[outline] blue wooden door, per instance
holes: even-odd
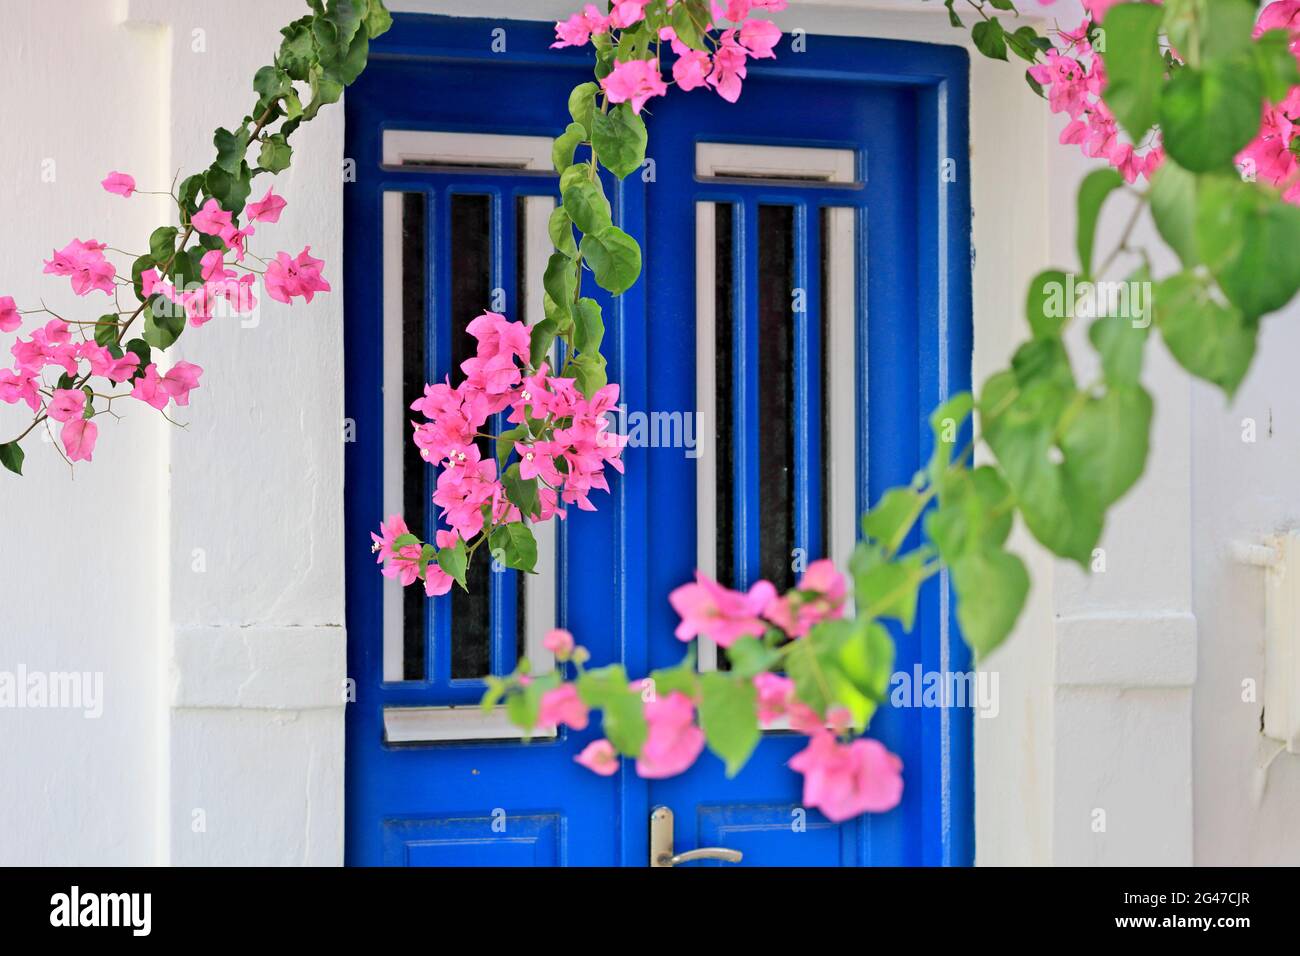
[[[567,124],[567,91],[590,76],[583,53],[551,50],[548,25],[400,15],[347,99],[347,156],[356,174],[345,190],[346,286],[347,591],[350,677],[357,683],[347,719],[347,861],[363,865],[647,865],[651,811],[663,805],[675,814],[674,850],[716,845],[742,850],[745,865],[965,864],[973,860],[969,708],[883,708],[871,730],[905,761],[904,803],[890,813],[837,825],[800,806],[801,778],[784,766],[803,739],[774,727],[734,780],[710,753],[679,778],[646,782],[630,766],[606,779],[573,763],[597,729],[523,742],[475,706],[486,674],[507,673],[553,623],[570,628],[598,664],[621,661],[634,676],[682,658],[667,594],[701,566],[736,588],[765,577],[787,586],[807,562],[851,547],[856,515],[885,487],[907,481],[929,452],[925,411],[968,380],[970,346],[965,54],[950,47],[805,36],[806,50],[752,65],[744,96],[733,106],[702,90],[653,102],[648,163],[641,173],[606,185],[623,228],[645,240],[647,271],[630,292],[605,306],[610,379],[621,384],[627,472],[593,513],[577,513],[542,539],[544,575],[528,578],[482,564],[473,593],[429,600],[378,576],[366,533],[395,508],[429,532],[431,470],[415,457],[403,408],[422,383],[458,374],[468,318],[489,307],[530,322],[530,282],[546,249],[544,217],[558,189],[545,146]],[[924,592],[916,631],[899,639],[898,671],[959,671],[968,665],[939,580]],[[701,666],[726,666],[705,646]]]

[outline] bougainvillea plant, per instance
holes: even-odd
[[[257,71],[253,83],[257,101],[236,128],[215,130],[216,159],[208,169],[190,176],[166,192],[174,203],[176,219],[153,230],[145,252],[128,253],[95,239],[74,239],[44,262],[44,273],[69,278],[75,294],[95,303],[85,318],[66,318],[42,306],[20,310],[11,296],[0,296],[0,333],[20,332],[26,317],[36,317],[25,338],[21,333],[10,349],[15,365],[0,370],[0,402],[26,405],[33,417],[17,436],[0,444],[0,465],[21,475],[25,456],[22,443],[40,427],[59,430],[52,443],[68,462],[91,461],[99,436],[98,417],[117,414],[124,400],[142,401],[165,416],[170,406],[188,406],[191,392],[200,386],[202,367],[182,360],[163,368],[162,357],[188,326],[198,328],[214,318],[249,316],[258,305],[254,287],[260,274],[266,295],[284,304],[330,290],[321,262],[306,248],[295,255],[282,251],[262,260],[248,247],[259,227],[276,223],[287,203],[272,188],[250,203],[255,178],[280,173],[292,163],[291,135],[327,105],[337,102],[366,65],[370,40],[388,30],[392,20],[381,0],[308,0],[312,12],[288,25],[274,62]],[[134,176],[114,170],[100,183],[105,190],[129,199],[138,191]],[[247,157],[257,147],[253,166]]]
[[[604,734],[574,759],[598,773],[613,773],[627,757],[648,778],[683,773],[707,746],[736,774],[775,721],[810,738],[789,766],[804,775],[804,802],[836,820],[896,806],[902,791],[901,764],[880,743],[859,737],[885,697],[895,653],[890,628],[911,632],[922,582],[947,574],[964,638],[980,656],[997,647],[1013,629],[1030,587],[1025,565],[1005,545],[1017,519],[1049,552],[1089,567],[1111,507],[1146,468],[1153,403],[1139,381],[1151,327],[1185,370],[1233,395],[1250,368],[1261,319],[1288,304],[1300,286],[1300,147],[1300,0],[1181,0],[1161,4],[1085,0],[1086,20],[1040,33],[1008,0],[943,0],[955,28],[973,13],[972,43],[989,58],[1027,60],[1027,82],[1067,122],[1060,138],[1108,164],[1086,177],[1078,192],[1077,265],[1035,276],[1026,295],[1028,339],[976,394],[957,394],[930,415],[935,452],[909,485],[879,494],[845,575],[818,560],[786,595],[762,580],[740,593],[699,575],[670,594],[684,644],[706,636],[724,650],[729,669],[700,673],[691,647],[680,664],[633,681],[619,664],[590,669],[588,652],[561,628],[546,635],[559,668],[536,674],[525,659],[510,676],[489,678],[484,707],[502,706],[520,727],[585,727],[599,710]],[[596,78],[573,89],[569,124],[553,148],[562,201],[549,226],[555,249],[545,273],[545,318],[529,328],[489,311],[471,325],[478,352],[461,366],[462,381],[430,384],[414,408],[417,452],[440,468],[434,500],[444,527],[425,543],[393,515],[373,538],[385,574],[435,595],[466,584],[466,570],[483,546],[509,566],[530,572],[537,558],[531,523],[594,507],[590,493],[608,488],[605,466],[620,470],[623,439],[606,424],[618,387],[606,381],[601,310],[583,291],[585,275],[616,296],[641,274],[640,246],[614,224],[598,171],[624,178],[643,164],[647,137],[641,110],[673,86],[734,101],[742,92],[748,61],[775,56],[781,35],[765,14],[785,9],[785,0],[619,0],[587,7],[556,26],[556,46],[593,46]],[[276,222],[284,203],[272,190],[250,204],[252,178],[289,164],[289,136],[360,74],[371,40],[391,23],[380,0],[309,0],[311,14],[289,26],[275,63],[256,74],[257,106],[235,131],[216,131],[217,161],[173,191],[179,222],[159,228],[123,278],[102,242],[75,240],[48,260],[46,271],[69,277],[78,295],[109,294],[114,307],[103,317],[77,322],[56,316],[13,345],[14,369],[0,371],[0,401],[27,404],[35,420],[17,439],[0,445],[0,463],[20,473],[23,438],[41,424],[60,423],[63,454],[88,461],[97,436],[94,418],[128,395],[159,408],[186,403],[201,370],[179,361],[164,372],[154,360],[188,324],[203,325],[220,305],[238,314],[253,307],[252,275],[262,271],[267,294],[284,302],[329,288],[308,249],[250,268],[246,241],[258,224]],[[1064,341],[1075,318],[1084,321],[1101,373],[1081,385]],[[1153,276],[1153,256],[1132,239],[1146,214],[1181,263],[1172,275]],[[1131,207],[1127,225],[1105,257],[1094,256],[1100,211],[1121,199]],[[0,331],[16,331],[25,313],[0,297]],[[129,197],[135,182],[114,172],[103,187]],[[1102,279],[1123,262],[1134,269],[1122,283]],[[244,158],[254,142],[260,150],[256,168]],[[510,428],[486,431],[499,413]]]

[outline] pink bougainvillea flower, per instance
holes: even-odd
[[[610,776],[619,770],[619,758],[615,749],[609,740],[603,738],[591,742],[574,758],[577,763],[602,776]]]
[[[0,369],[0,400],[8,404],[15,404],[20,401],[25,402],[34,413],[40,410],[41,398],[38,388],[40,382],[34,374],[20,370]]]
[[[589,42],[591,36],[609,32],[609,18],[602,14],[594,4],[587,4],[582,11],[556,24],[557,41],[552,44],[552,48],[560,48],[570,46],[582,46]]]
[[[189,405],[189,392],[197,387],[202,370],[199,366],[183,361],[176,363],[165,376],[160,376],[156,364],[147,365],[143,376],[135,381],[131,396],[159,410],[165,409],[170,400],[181,406]]]
[[[245,209],[248,222],[259,222],[274,223],[278,222],[282,211],[287,205],[284,199],[274,194],[274,187],[271,186],[261,200],[248,204]]]
[[[747,75],[746,61],[748,52],[735,41],[735,30],[727,30],[722,33],[718,48],[714,54],[713,61],[714,65],[707,81],[725,101],[735,103],[741,94],[743,80]]]
[[[651,0],[614,0],[609,19],[609,25],[620,29],[634,25],[645,18],[645,9]]]
[[[766,20],[747,20],[738,31],[739,43],[754,59],[775,58],[774,48],[781,38],[782,34],[780,30],[773,22]]]
[[[543,639],[543,646],[561,660],[566,660],[573,650],[575,646],[574,638],[568,630],[560,628],[554,628],[546,633]]]
[[[783,717],[787,718],[791,729],[810,735],[823,728],[824,722],[814,710],[797,698],[793,681],[784,676],[768,672],[755,675],[753,682],[757,695],[759,720],[763,723],[770,723]]]
[[[232,214],[221,207],[217,200],[210,198],[192,218],[191,223],[198,232],[209,235],[219,236],[225,230],[233,228]]]
[[[612,72],[600,81],[611,103],[630,102],[633,110],[639,113],[648,99],[666,94],[668,85],[662,79],[657,62],[653,60],[631,60],[616,64]]]
[[[394,514],[385,521],[381,521],[379,534],[371,533],[373,545],[371,551],[377,554],[376,563],[381,564],[395,556],[394,544],[397,538],[409,534],[409,530],[402,516]]]
[[[86,394],[80,389],[56,389],[47,407],[48,418],[58,422],[65,423],[84,417]]]
[[[808,746],[788,761],[791,768],[804,774],[803,804],[820,810],[832,822],[841,822],[865,812],[885,812],[899,804],[903,788],[901,760],[878,741],[860,738],[847,745],[838,743],[832,733],[822,730],[813,734]]]
[[[537,722],[539,726],[550,728],[566,725],[575,730],[582,730],[587,727],[589,718],[588,708],[580,699],[576,685],[567,683],[543,693],[540,702]]]
[[[454,583],[454,579],[441,568],[434,560],[427,565],[425,576],[425,588],[426,596],[433,597],[444,595],[450,591]]]
[[[15,300],[8,296],[0,296],[0,332],[13,332],[21,326],[22,319],[16,307]]]
[[[60,433],[60,437],[70,461],[91,461],[97,440],[98,427],[91,420],[78,418],[65,423]]]
[[[697,570],[695,582],[682,585],[669,594],[669,602],[683,619],[674,632],[679,640],[688,641],[701,634],[723,647],[728,647],[742,636],[760,636],[767,630],[761,615],[776,595],[774,586],[768,581],[758,581],[746,594],[729,590]]]
[[[70,277],[74,292],[81,297],[94,290],[112,293],[116,269],[104,256],[102,251],[107,247],[93,239],[85,242],[75,239],[61,250],[55,251],[52,259],[45,261],[44,273]]]
[[[647,737],[636,763],[636,769],[639,776],[650,779],[661,779],[682,773],[695,762],[705,745],[705,736],[702,729],[694,723],[694,704],[689,697],[677,690],[669,694],[643,704],[648,731]]]
[[[121,172],[113,171],[101,183],[102,187],[107,191],[121,196],[128,199],[136,189],[136,182],[132,176]]]
[[[306,246],[296,258],[291,258],[286,252],[279,252],[274,260],[268,264],[265,276],[267,291],[271,298],[288,305],[294,296],[300,296],[310,304],[315,293],[331,291],[331,287],[322,276],[323,260],[310,257],[310,246]]]
[[[1065,112],[1072,118],[1078,118],[1088,106],[1088,96],[1096,91],[1094,83],[1081,63],[1072,57],[1063,55],[1055,48],[1047,52],[1047,63],[1030,67],[1029,74],[1048,91],[1049,109],[1055,112]]]
[[[830,559],[820,559],[808,567],[794,591],[787,595],[775,598],[765,610],[764,617],[779,626],[791,637],[804,637],[812,627],[823,620],[843,617],[843,607],[847,594],[847,583]]]
[[[706,85],[707,77],[712,69],[712,62],[707,52],[685,48],[673,65],[672,71],[674,80],[682,91],[689,91]]]
[[[119,358],[114,359],[108,348],[82,343],[82,355],[89,361],[91,373],[108,379],[117,383],[125,382],[133,376],[140,360],[139,355],[133,352],[126,352]]]

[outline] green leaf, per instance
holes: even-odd
[[[587,82],[577,86],[571,91],[568,102],[568,108],[573,121],[584,128],[584,140],[589,139],[594,125],[594,114],[596,110],[596,96],[600,89],[597,83]]]
[[[1120,173],[1112,168],[1094,170],[1084,180],[1079,189],[1077,203],[1077,249],[1084,276],[1092,275],[1092,257],[1097,223],[1103,204],[1110,193],[1123,185],[1124,180]]]
[[[956,394],[932,412],[929,421],[934,438],[934,446],[928,468],[929,481],[938,493],[942,496],[946,482],[946,471],[951,463],[963,425],[971,413],[974,401],[972,394],[964,391]]]
[[[533,517],[541,513],[538,483],[536,478],[524,480],[519,473],[519,464],[512,464],[502,475],[502,480],[508,500],[518,508],[525,517]]]
[[[506,697],[505,706],[508,719],[517,726],[527,731],[531,731],[536,725],[540,708],[541,690],[534,682],[515,692],[511,693]]]
[[[1114,385],[1099,398],[1089,398],[1070,420],[1061,435],[1061,449],[1065,456],[1064,467],[1073,487],[1087,488],[1093,498],[1105,508],[1120,498],[1141,476],[1146,463],[1153,406],[1150,396],[1138,385]]]
[[[467,590],[466,576],[468,560],[468,552],[465,540],[458,538],[456,545],[451,548],[442,548],[437,551],[436,558],[437,563],[441,569],[455,580],[463,590]]]
[[[557,330],[557,324],[549,318],[532,325],[530,332],[530,363],[533,368],[539,368],[542,362],[546,361],[554,343]]]
[[[598,352],[591,351],[580,355],[572,361],[570,368],[584,396],[591,399],[597,391],[608,383],[606,367],[608,361]]]
[[[499,468],[503,468],[518,441],[528,440],[529,432],[526,425],[522,424],[513,428],[504,430],[497,435],[496,448],[496,454]]]
[[[1197,203],[1197,176],[1167,158],[1155,175],[1149,193],[1149,200],[1154,221],[1160,235],[1175,252],[1187,269],[1200,263],[1196,247],[1195,226]]]
[[[592,270],[598,285],[615,295],[620,295],[632,286],[640,275],[642,262],[640,248],[637,242],[620,229],[611,225],[594,234],[585,235],[580,245],[581,254]]]
[[[315,46],[311,29],[312,17],[306,16],[281,29],[281,33],[284,38],[276,57],[276,64],[281,68],[293,79],[299,81],[307,81],[312,66],[316,63]]]
[[[621,179],[638,169],[644,161],[647,142],[647,134],[643,119],[626,103],[622,103],[607,112],[597,112],[594,116],[594,128],[592,132],[592,142],[599,162]]]
[[[837,702],[849,708],[856,729],[865,729],[880,702],[885,699],[893,669],[895,654],[894,642],[884,626],[876,622],[846,621],[842,622],[829,622],[818,627],[824,628],[828,626],[838,629],[843,636],[835,642],[834,653],[837,666],[832,673],[832,695]]]
[[[133,383],[137,379],[143,377],[147,366],[152,363],[151,354],[151,346],[141,338],[136,338],[128,341],[125,347],[126,351],[137,355],[140,359],[136,369],[129,381]]]
[[[167,307],[156,313],[152,304],[144,306],[145,323],[143,337],[148,344],[160,350],[165,350],[175,343],[185,329],[186,317],[183,308],[165,300],[159,301],[162,297],[156,296],[154,302]]]
[[[1234,59],[1209,63],[1202,71],[1186,67],[1177,71],[1164,92],[1159,112],[1162,140],[1168,155],[1184,168],[1193,172],[1206,172],[1228,168],[1236,155],[1259,132],[1260,106],[1264,91],[1260,77],[1248,54]]]
[[[116,346],[118,331],[120,327],[117,314],[106,314],[98,319],[95,326],[94,337],[95,343],[102,347]]]
[[[865,534],[881,543],[887,555],[891,555],[897,551],[924,507],[926,501],[919,492],[909,487],[896,487],[888,490],[873,509],[863,516],[862,525]]]
[[[1110,385],[1134,385],[1138,382],[1142,367],[1144,346],[1147,338],[1147,327],[1135,326],[1132,321],[1115,315],[1096,320],[1089,329],[1089,338],[1101,358],[1105,378]]]
[[[1011,632],[1026,601],[1030,583],[1024,564],[1018,557],[1005,551],[989,549],[965,555],[952,564],[950,570],[957,597],[957,616],[964,640],[981,657],[996,648]]]
[[[562,253],[556,252],[550,256],[543,278],[543,286],[545,291],[556,304],[565,307],[563,315],[567,318],[570,314],[577,285],[576,271],[574,262]]]
[[[569,124],[564,133],[555,139],[552,150],[552,161],[557,172],[562,173],[573,164],[574,157],[577,147],[587,139],[587,132],[581,124],[575,122]]]
[[[178,231],[175,227],[165,226],[154,229],[149,241],[150,255],[155,263],[165,263],[169,261],[174,253]]]
[[[1228,298],[1249,320],[1280,309],[1290,301],[1300,286],[1300,257],[1294,253],[1300,246],[1300,209],[1282,201],[1273,192],[1230,176],[1201,178],[1197,204],[1196,235],[1199,254]]]
[[[0,444],[0,465],[12,472],[21,476],[25,453],[17,441]]]
[[[537,557],[537,547],[535,537],[524,522],[511,522],[494,528],[490,537],[490,545],[494,556],[500,555],[502,561],[508,568],[534,573]]]
[[[1063,327],[1073,313],[1073,303],[1067,301],[1067,289],[1071,287],[1064,272],[1057,270],[1050,270],[1039,273],[1031,280],[1026,301],[1026,314],[1028,322],[1035,338],[1052,337],[1058,336]]]
[[[950,564],[959,557],[974,550],[1002,547],[1012,528],[1014,498],[1008,486],[996,468],[985,464],[972,471],[961,470],[950,481],[938,507],[928,513],[925,523],[926,534],[935,544],[944,560]]]
[[[611,225],[610,206],[598,185],[588,179],[580,179],[563,189],[563,207],[580,231],[588,235],[598,233]]]
[[[639,755],[647,735],[640,694],[630,689],[627,675],[622,665],[610,665],[603,668],[587,670],[578,675],[577,685],[579,696],[588,707],[601,709],[603,716],[603,728],[605,735],[619,752],[632,756]]]
[[[1266,99],[1273,104],[1284,100],[1292,87],[1300,84],[1300,69],[1290,49],[1290,37],[1287,31],[1278,29],[1267,32],[1254,43],[1251,47]]]
[[[1001,23],[996,19],[988,19],[975,24],[971,31],[972,39],[977,49],[987,57],[1002,60],[1007,60],[1006,48],[1007,44],[1006,37]]]
[[[710,749],[725,761],[727,778],[734,777],[746,762],[761,738],[757,717],[757,698],[755,688],[750,680],[738,678],[723,672],[711,671],[700,675],[701,696],[699,706],[699,720]]]
[[[273,174],[279,173],[290,166],[292,158],[292,148],[281,133],[277,133],[266,137],[263,141],[259,156],[259,166]]]
[[[576,312],[574,346],[581,353],[599,350],[605,333],[602,311],[598,303],[593,299],[585,297],[579,300]]]
[[[926,552],[918,550],[891,560],[879,552],[865,547],[859,547],[849,565],[854,578],[856,598],[860,615],[871,618],[892,617],[898,620],[906,631],[911,631],[914,622],[919,588],[925,577]]]
[[[217,199],[221,208],[234,214],[241,212],[251,190],[251,171],[246,163],[241,163],[238,174],[233,174],[215,163],[205,174],[205,190],[210,197]]]
[[[758,638],[747,635],[739,638],[726,649],[727,658],[731,665],[730,672],[735,675],[748,678],[771,669],[780,659],[780,654],[776,649],[769,647]]]
[[[1158,38],[1164,11],[1158,6],[1142,3],[1127,3],[1111,8],[1106,15],[1105,25],[1107,44],[1102,56],[1107,77],[1105,101],[1132,139],[1139,142],[1156,122],[1160,111],[1161,89],[1164,82],[1165,67]]]
[[[602,728],[605,735],[619,752],[631,756],[639,755],[648,734],[640,694],[625,688],[623,692],[613,694],[602,708]]]
[[[557,206],[552,213],[548,223],[548,233],[552,242],[558,251],[572,260],[576,260],[579,255],[577,243],[573,233],[573,222],[568,213],[563,206]]]
[[[391,28],[393,20],[391,15],[384,5],[383,0],[371,0],[366,18],[366,31],[370,38],[374,39],[384,34]]]
[[[241,127],[237,134],[219,127],[214,133],[214,145],[217,150],[216,164],[233,176],[238,176],[249,141],[249,133],[247,129]]]
[[[1200,32],[1200,56],[1202,60],[1218,60],[1230,58],[1249,50],[1253,46],[1252,36],[1258,4],[1255,0],[1210,0],[1203,5],[1203,21]]]
[[[1231,398],[1249,369],[1255,351],[1257,324],[1246,320],[1238,310],[1215,301],[1205,283],[1192,274],[1184,273],[1169,278],[1158,285],[1154,293],[1155,321],[1170,352],[1189,373],[1219,386]]]

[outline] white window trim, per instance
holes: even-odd
[[[531,171],[553,171],[552,158],[553,137],[525,136],[391,129],[383,131],[382,146],[383,165],[397,167],[408,165],[435,166],[443,165]]]
[[[798,181],[843,184],[857,183],[857,155],[854,150],[799,147],[751,145],[716,143],[698,143],[696,149],[696,176],[704,178],[784,179]]]

